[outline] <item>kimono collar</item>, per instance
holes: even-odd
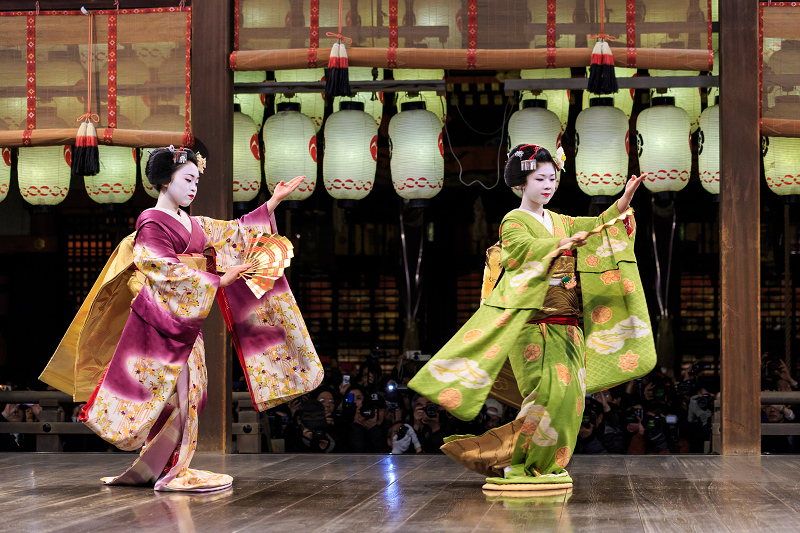
[[[516,209],[530,215],[546,229],[552,237],[554,234],[554,229],[552,217],[548,211],[544,209],[544,216],[541,216],[529,210],[521,208]]]

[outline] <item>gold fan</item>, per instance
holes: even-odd
[[[243,264],[252,264],[251,268],[241,274],[248,286],[257,298],[261,298],[264,294],[273,288],[275,281],[281,277],[285,268],[289,267],[293,253],[293,245],[286,237],[276,234],[271,234],[264,232],[253,232],[246,238]]]

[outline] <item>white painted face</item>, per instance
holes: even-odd
[[[530,202],[541,205],[545,205],[551,200],[556,188],[556,172],[553,164],[540,162],[535,170],[528,174],[526,184],[523,190],[523,196]]]
[[[197,166],[193,163],[189,162],[179,167],[173,175],[172,180],[168,185],[162,187],[162,192],[179,205],[183,207],[188,207],[196,196],[199,179],[199,172]]]

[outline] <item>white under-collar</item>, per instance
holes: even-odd
[[[540,215],[534,212],[520,207],[517,209],[531,215],[543,225],[549,232],[552,236],[554,233],[554,229],[552,219],[547,210],[544,210],[544,215]]]

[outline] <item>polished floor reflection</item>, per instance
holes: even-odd
[[[575,481],[573,493],[535,498],[503,498],[482,493],[483,478],[441,456],[305,455],[197,455],[191,466],[234,475],[234,486],[226,491],[202,495],[158,493],[149,488],[103,487],[98,478],[122,472],[131,462],[130,454],[0,454],[0,531],[131,531],[200,532],[277,531],[290,533],[399,531],[406,532],[570,532],[767,531],[771,533],[800,530],[800,457],[638,456],[575,457],[569,469]]]

